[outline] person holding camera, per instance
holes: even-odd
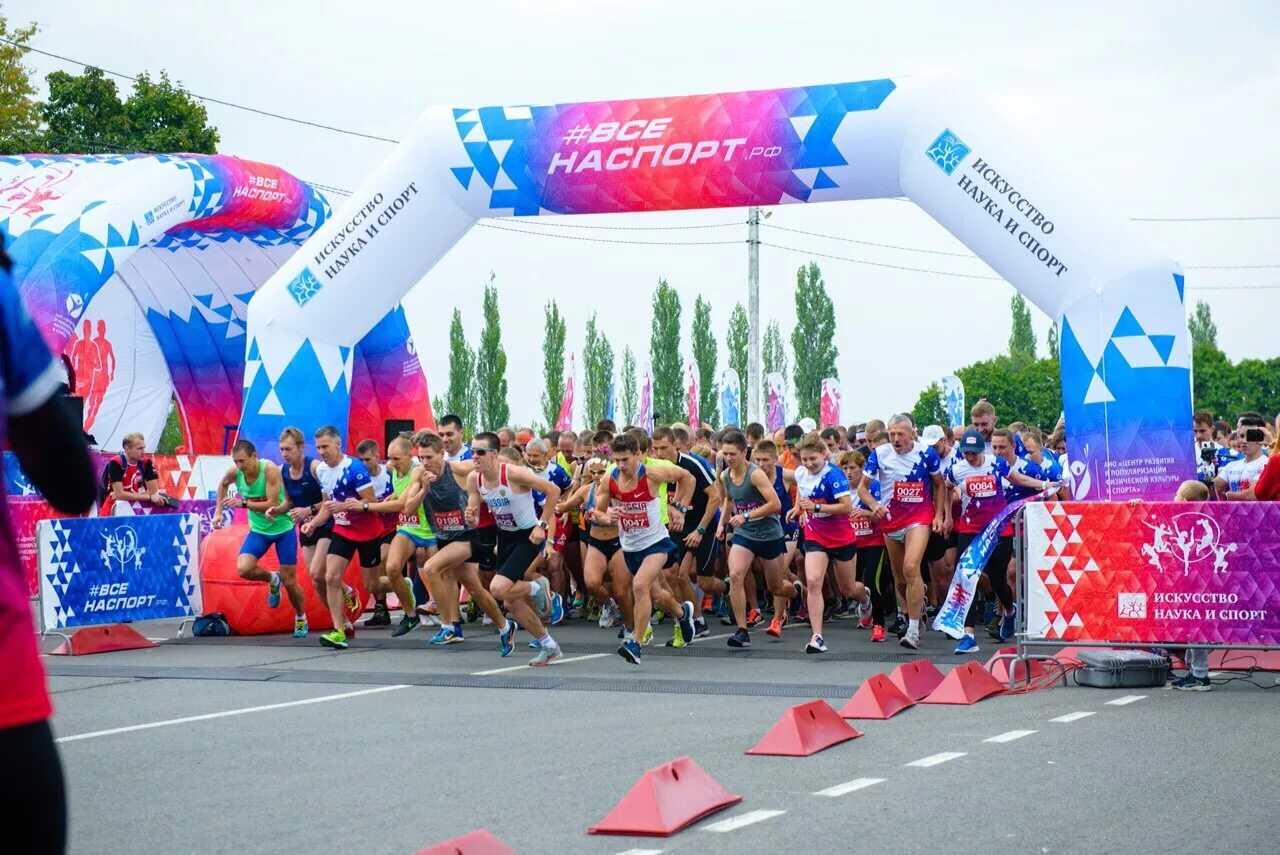
[[[1252,414],[1241,416],[1239,429],[1243,436],[1242,457],[1228,463],[1220,468],[1214,480],[1214,487],[1220,497],[1232,501],[1250,501],[1255,497],[1251,488],[1267,465],[1268,459],[1263,453],[1263,447],[1266,437],[1264,419]]]

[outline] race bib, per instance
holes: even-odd
[[[341,511],[333,513],[334,524],[340,526],[348,526],[351,524],[346,511]]]
[[[434,512],[431,514],[434,528],[439,531],[460,531],[466,528],[462,510],[450,510],[441,512]]]
[[[397,524],[400,526],[412,527],[419,525],[419,517],[417,513],[409,513],[399,512],[397,519]]]
[[[629,533],[644,529],[648,527],[648,518],[647,514],[637,514],[625,513],[619,515],[619,526],[622,531]]]
[[[965,479],[965,493],[971,499],[984,499],[996,496],[998,490],[995,477],[991,475],[983,475],[979,476],[972,476]]]
[[[919,504],[925,501],[924,481],[899,481],[894,483],[893,500],[899,503],[910,504]]]
[[[864,517],[856,517],[852,519],[852,526],[856,537],[861,538],[868,537],[874,534],[874,527],[870,518]]]

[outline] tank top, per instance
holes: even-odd
[[[287,465],[281,467],[281,471],[285,494],[296,508],[318,505],[325,500],[319,483],[312,474],[312,467],[315,461],[310,457],[304,457],[301,476],[297,478],[292,477],[291,472],[292,467]]]
[[[588,530],[592,537],[607,540],[619,537],[617,526],[605,526],[592,522],[587,522]],[[594,510],[596,501],[597,484],[593,483],[590,487],[584,510]],[[582,517],[585,522],[587,515],[584,511]]]
[[[293,522],[287,514],[272,519],[267,517],[265,512],[250,509],[248,513],[250,531],[268,536],[276,536],[292,530]],[[236,484],[239,494],[246,499],[264,499],[266,495],[266,463],[260,461],[258,475],[252,485],[248,484],[243,473],[236,469]],[[282,490],[278,504],[284,504],[286,497]]]
[[[427,514],[427,506],[425,501],[420,504],[416,511],[410,513],[402,511],[397,514],[397,530],[402,531],[424,540],[434,539],[434,535]],[[413,469],[402,476],[396,474],[394,470],[390,470],[393,486],[393,494],[397,497],[402,496],[414,477]]]
[[[784,533],[789,534],[798,529],[798,523],[794,521],[787,521],[787,515],[792,507],[791,493],[785,482],[783,466],[775,464],[774,488],[781,502],[781,508],[779,514]]]
[[[379,474],[370,478],[374,490],[375,501],[381,502],[397,494],[394,488],[394,482],[392,472],[385,463],[379,466]],[[378,516],[381,522],[384,533],[390,533],[395,531],[399,522],[399,514],[392,512],[379,512]]]
[[[751,482],[752,474],[759,468],[755,463],[749,463],[741,485],[733,483],[731,470],[725,469],[722,478],[727,494],[733,503],[737,513],[744,514],[764,506],[764,500],[757,488]],[[766,517],[759,517],[746,521],[734,531],[734,535],[740,535],[750,540],[759,541],[775,540],[783,536],[782,526],[778,514],[772,514]]]
[[[504,463],[499,466],[498,481],[496,485],[486,485],[483,475],[478,472],[478,488],[482,499],[493,515],[496,524],[502,531],[523,531],[535,527],[539,522],[532,491],[518,492],[509,485],[507,475],[508,465]]]
[[[643,464],[638,469],[636,486],[626,492],[621,488],[616,470],[609,476],[611,496],[618,506],[617,518],[620,541],[624,552],[638,552],[658,543],[668,536],[661,512],[664,502],[659,491],[652,491],[647,475],[646,468]]]
[[[440,542],[449,542],[457,540],[465,535],[468,530],[465,521],[464,512],[468,502],[467,491],[458,484],[453,474],[451,464],[446,462],[440,475],[430,486],[429,490],[424,494],[423,509],[429,517],[432,528]]]

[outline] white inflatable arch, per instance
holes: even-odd
[[[1079,498],[1167,497],[1180,480],[1193,476],[1189,355],[1181,272],[1171,259],[1110,211],[1106,201],[1068,178],[956,85],[909,78],[723,94],[538,106],[428,109],[406,139],[262,289],[249,308],[248,347],[261,364],[245,390],[241,434],[268,448],[282,425],[343,424],[349,409],[347,386],[330,382],[357,342],[479,218],[734,207],[905,196],[921,207],[1060,325],[1061,374],[1070,453]]]

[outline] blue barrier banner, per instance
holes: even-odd
[[[195,616],[201,612],[201,596],[197,555],[201,519],[196,514],[158,514],[144,517],[73,518],[41,521],[37,537],[38,545],[42,624],[46,630],[121,622]]]

